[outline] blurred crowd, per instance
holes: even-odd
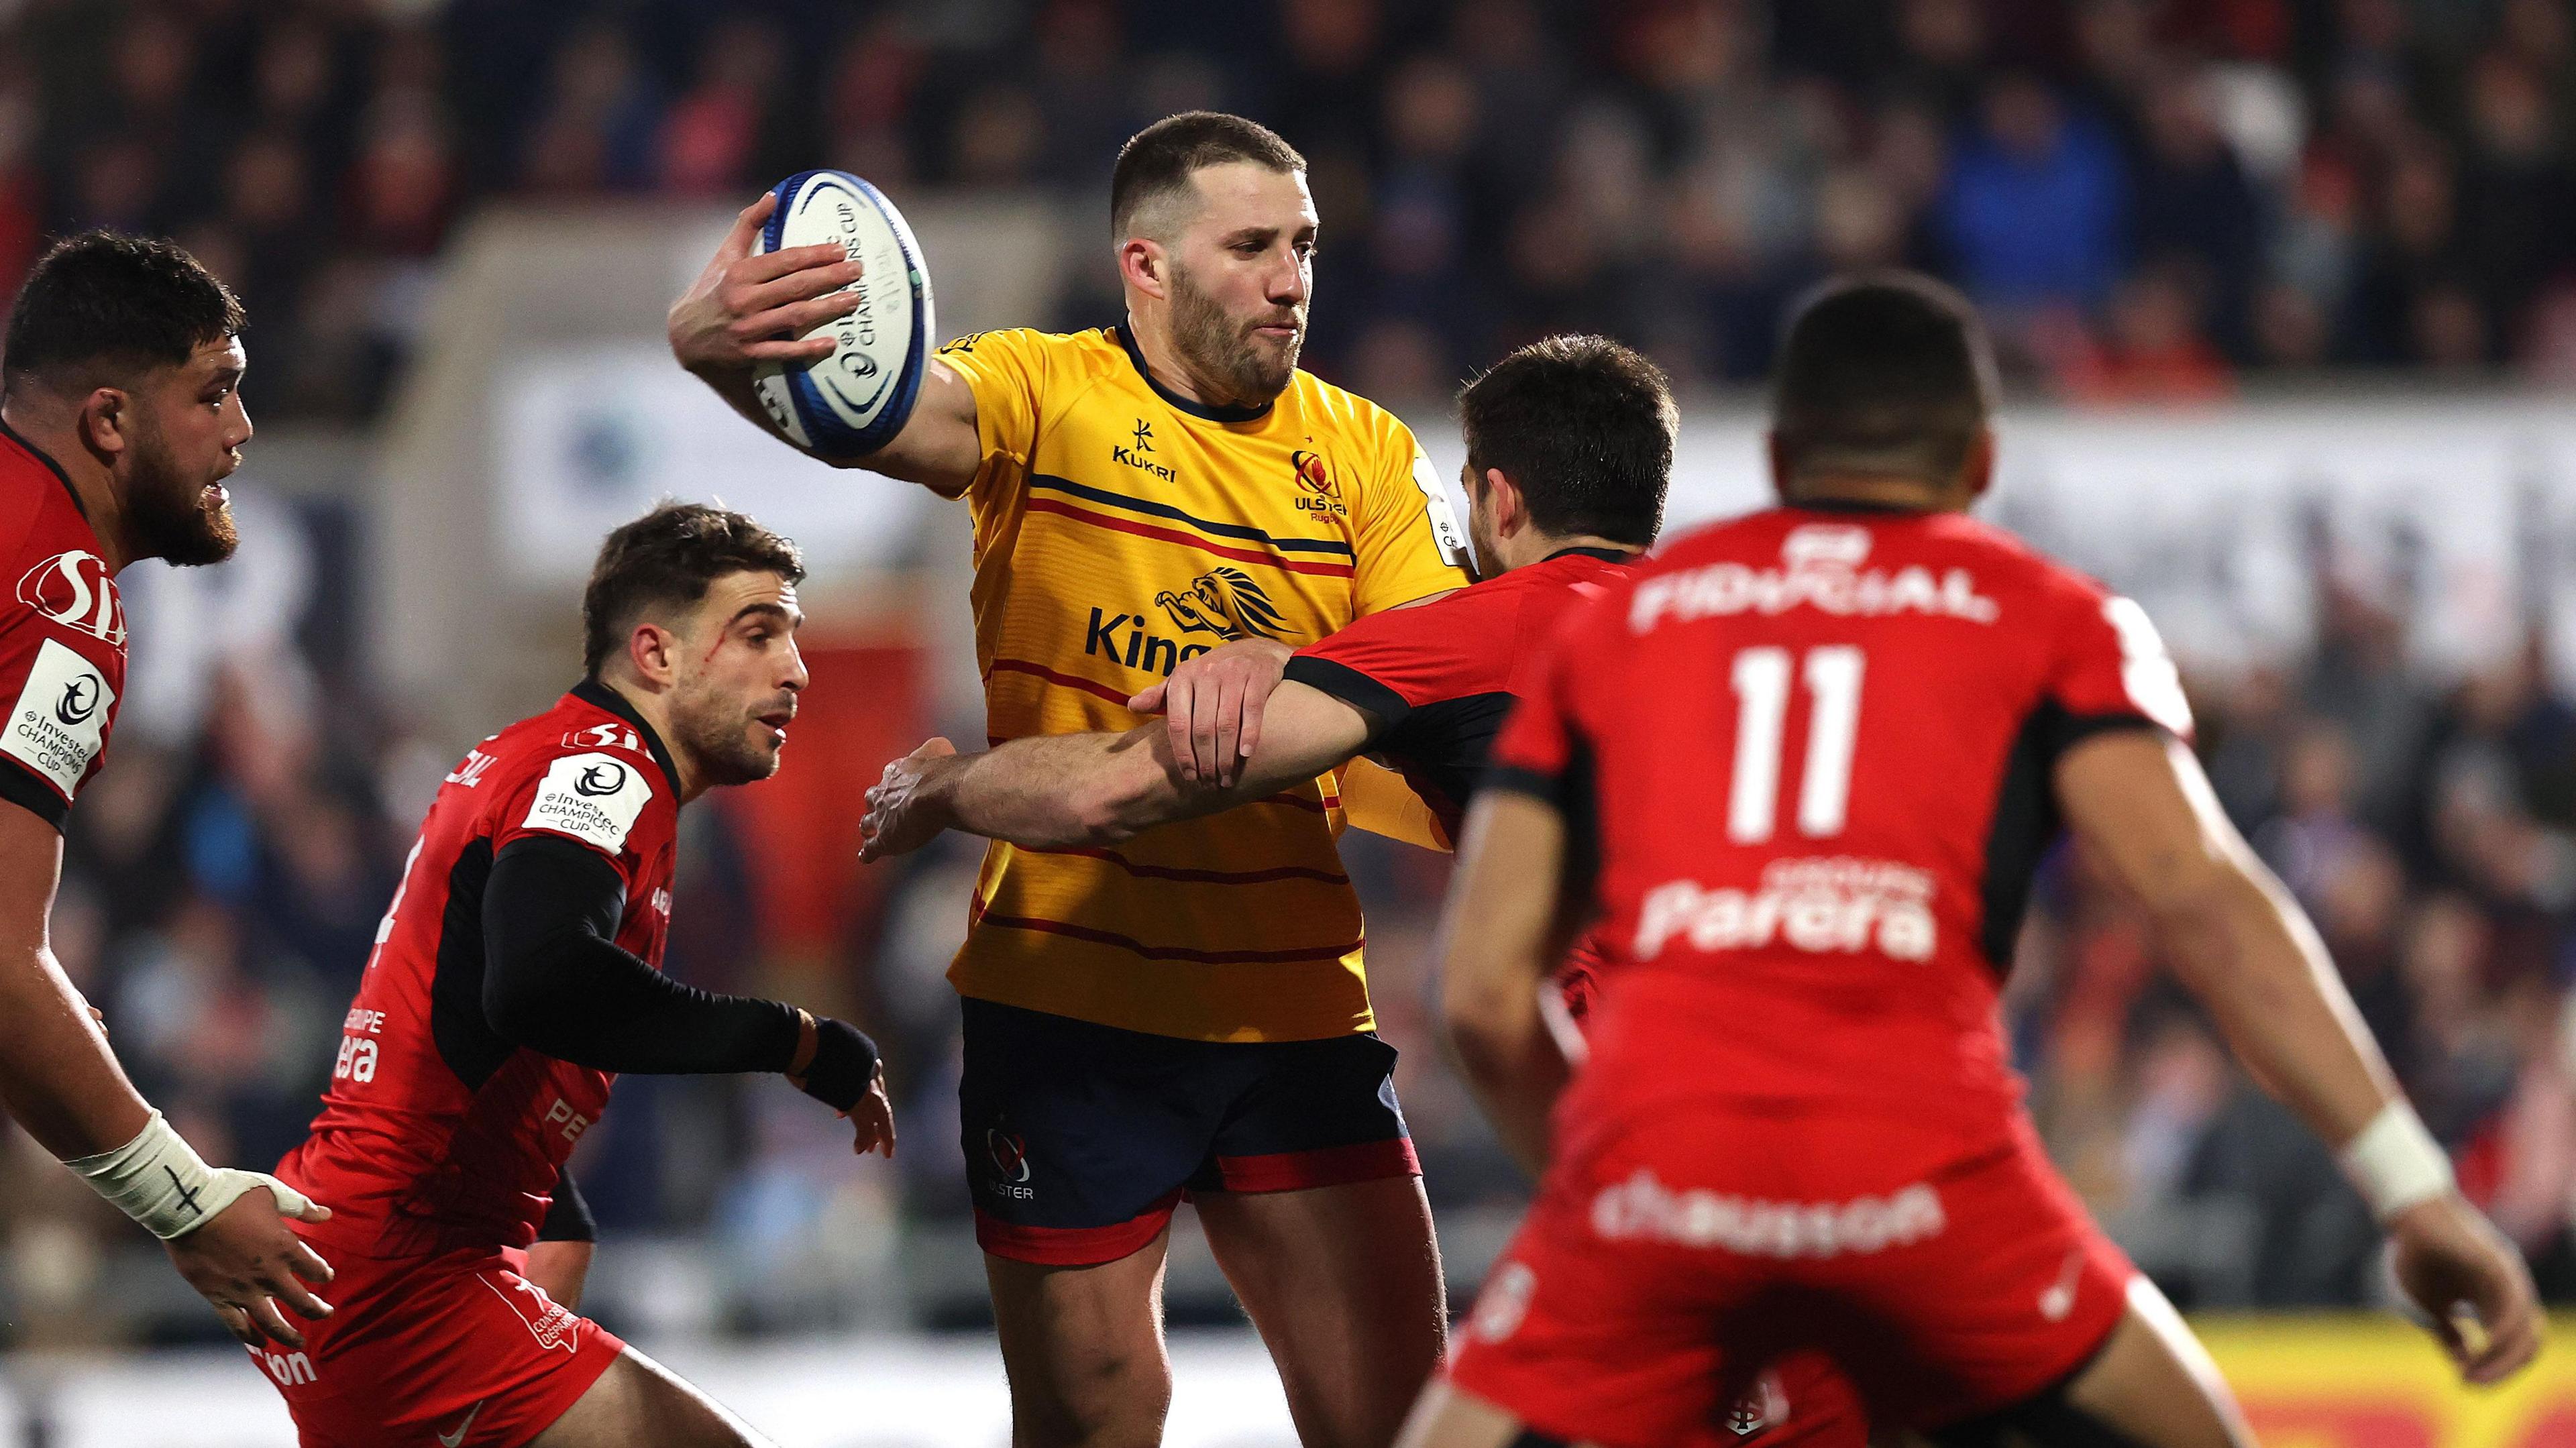
[[[1831,269],[1905,262],[1953,276],[1997,315],[2018,378],[2069,398],[2186,401],[2229,394],[2249,375],[2359,366],[2576,377],[2576,25],[2565,0],[1305,0],[1214,6],[1163,0],[597,1],[536,6],[509,0],[8,0],[0,5],[0,287],[50,231],[99,223],[175,233],[243,288],[255,319],[254,405],[276,412],[364,417],[382,401],[452,228],[485,198],[740,197],[808,165],[854,168],[901,196],[921,186],[1051,194],[1088,252],[1117,143],[1150,118],[1195,105],[1237,109],[1273,124],[1308,155],[1324,226],[1312,362],[1379,396],[1434,396],[1520,340],[1574,326],[1645,343],[1686,382],[1750,382],[1765,368],[1781,301]],[[1050,320],[1073,327],[1114,320],[1117,300],[1101,247]]]

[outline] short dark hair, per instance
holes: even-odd
[[[42,378],[57,385],[93,386],[157,367],[186,365],[199,346],[239,334],[245,314],[235,294],[185,250],[167,240],[94,230],[61,239],[44,253],[21,286],[8,320],[1,369],[12,388],[24,379]]]
[[[695,607],[716,579],[740,571],[779,573],[792,585],[805,577],[800,550],[792,541],[742,514],[711,505],[665,501],[641,517],[612,531],[603,543],[583,596],[584,673],[595,679],[638,622],[653,611]]]
[[[1972,304],[1953,288],[1915,272],[1879,272],[1829,280],[1807,296],[1794,310],[1776,370],[1772,424],[1789,477],[1808,471],[1890,473],[1944,482],[1957,471],[1988,424],[1998,386],[1990,342]]]
[[[1678,428],[1678,414],[1665,374],[1651,360],[1614,340],[1594,335],[1557,335],[1523,346],[1468,383],[1458,396],[1469,466],[1476,477],[1497,468],[1523,493],[1535,527],[1556,536],[1591,535],[1641,547],[1651,545],[1660,529]]]
[[[1249,119],[1221,112],[1193,111],[1172,115],[1145,128],[1122,145],[1113,170],[1110,206],[1113,237],[1124,240],[1135,213],[1148,203],[1188,186],[1197,169],[1246,161],[1286,174],[1306,171],[1306,160],[1277,133]]]

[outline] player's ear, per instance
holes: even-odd
[[[133,396],[122,388],[100,387],[91,391],[82,401],[77,419],[77,430],[82,440],[93,450],[110,459],[130,447],[135,403]]]
[[[1787,449],[1777,431],[1773,430],[1765,433],[1766,454],[1775,495],[1784,503],[1792,502],[1792,469]]]
[[[1524,495],[1514,482],[1499,468],[1487,468],[1483,480],[1491,498],[1489,510],[1497,535],[1508,536],[1519,531],[1528,521],[1529,516]]]
[[[668,686],[676,681],[680,638],[672,631],[648,620],[636,624],[630,636],[628,647],[629,661],[641,679],[656,686]]]
[[[1971,499],[1982,496],[1991,485],[1996,456],[1996,440],[1991,428],[1981,428],[1973,440],[1963,461],[1960,480]]]
[[[1132,235],[1120,243],[1118,254],[1120,272],[1125,282],[1157,300],[1168,300],[1168,257],[1161,244],[1148,237]]]

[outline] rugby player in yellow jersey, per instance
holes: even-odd
[[[1173,1205],[1191,1195],[1216,1256],[1274,1355],[1302,1441],[1314,1448],[1388,1444],[1441,1353],[1445,1308],[1436,1247],[1362,970],[1362,916],[1334,848],[1341,806],[1330,776],[1219,815],[1169,826],[1106,849],[989,849],[951,980],[966,999],[962,1136],[1022,1448],[1155,1443],[1170,1396],[1158,1293]],[[1402,422],[1299,369],[1318,220],[1298,154],[1270,130],[1233,116],[1194,112],[1157,122],[1123,147],[1112,178],[1111,224],[1128,315],[1120,326],[1069,335],[1000,330],[953,340],[928,365],[917,405],[889,445],[856,465],[965,500],[974,523],[973,605],[991,739],[1134,728],[1133,698],[1162,686],[1201,771],[1229,781],[1254,742],[1258,707],[1289,651],[1365,616],[1462,587],[1466,544],[1434,472]],[[754,366],[829,354],[808,332],[848,309],[857,269],[828,247],[748,255],[771,201],[756,202],[670,317],[674,354],[756,424],[770,426],[750,391]],[[1190,662],[1238,639],[1271,642],[1205,665]]]

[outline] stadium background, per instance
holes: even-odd
[[[466,745],[570,682],[574,591],[599,533],[662,493],[724,497],[808,542],[815,682],[782,778],[690,812],[670,960],[689,980],[793,994],[862,1018],[889,1048],[905,1141],[897,1163],[854,1162],[835,1123],[769,1082],[630,1080],[576,1162],[604,1232],[589,1305],[793,1445],[1002,1442],[1001,1402],[954,1148],[955,1005],[939,974],[962,927],[970,849],[859,870],[854,799],[881,761],[935,730],[976,734],[961,519],[911,489],[801,462],[724,414],[660,350],[660,312],[758,187],[813,164],[853,168],[896,196],[924,237],[944,330],[1115,321],[1102,201],[1117,142],[1161,113],[1217,105],[1272,123],[1307,154],[1324,226],[1308,365],[1398,408],[1453,467],[1447,395],[1464,373],[1549,330],[1599,329],[1652,350],[1688,399],[1677,520],[1757,502],[1758,383],[1784,302],[1834,268],[1908,262],[1957,279],[1996,320],[2015,396],[1994,512],[2141,596],[2177,643],[2226,804],[2316,915],[2366,1015],[2472,1186],[2562,1306],[2576,1293],[2576,155],[2576,16],[2562,0],[1280,0],[518,3],[514,0],[0,0],[0,286],[11,288],[46,236],[93,223],[174,234],[244,293],[255,439],[235,486],[246,545],[223,570],[129,573],[135,673],[113,761],[76,814],[55,940],[139,1082],[212,1158],[264,1165],[307,1121],[342,1010],[427,793]],[[2369,1220],[2323,1153],[2233,1071],[2123,914],[2058,861],[2025,936],[2011,1019],[2051,1148],[2119,1237],[2206,1324],[2276,1441],[2327,1448],[2576,1444],[2576,1369],[2563,1346],[2509,1395],[2446,1393],[2432,1348],[2346,1313],[2380,1300]],[[284,1444],[283,1412],[149,1245],[14,1131],[0,1157],[0,1444]],[[1446,862],[1356,836],[1347,847],[1371,906],[1372,976],[1462,1299],[1523,1194],[1428,1035],[1424,956]],[[1185,1227],[1170,1304],[1184,1331],[1173,1442],[1289,1442],[1275,1384]]]

